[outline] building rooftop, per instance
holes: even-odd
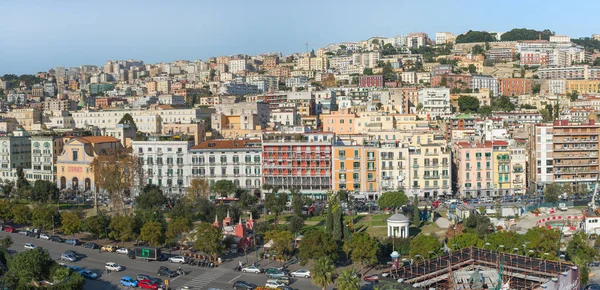
[[[120,140],[110,136],[89,136],[87,137],[80,137],[76,139],[80,140],[83,143],[107,143],[120,142]]]
[[[260,148],[261,144],[260,140],[209,140],[211,141],[206,141],[199,144],[191,148],[192,150],[211,149],[223,149],[246,148]]]

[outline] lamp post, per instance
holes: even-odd
[[[425,272],[425,260],[423,256],[419,254],[416,254],[415,257],[417,258],[421,258],[424,264],[423,267],[424,265],[424,274]]]
[[[428,254],[430,255],[434,254],[432,255],[435,255],[436,259],[438,262],[439,263],[440,263],[439,258],[439,256],[434,252],[433,251],[429,251]],[[436,271],[437,269],[437,264],[436,266]]]
[[[504,245],[499,245],[496,250],[496,252],[500,252],[499,251],[500,248],[504,249]]]
[[[542,256],[542,258],[544,262],[544,272],[546,272],[546,260],[547,262],[546,257],[550,254],[546,252],[546,254],[545,252]]]
[[[485,251],[486,247],[486,246],[490,246],[492,245],[488,242],[487,242],[483,245],[482,249],[484,249]],[[488,257],[489,259],[487,251],[485,254],[487,260]]]

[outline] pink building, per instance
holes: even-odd
[[[493,168],[492,159],[493,145],[490,140],[484,143],[466,142],[458,142],[454,144],[455,150],[454,160],[457,170],[457,182],[459,197],[476,197],[491,196],[493,193]]]

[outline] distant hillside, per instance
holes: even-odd
[[[586,51],[590,52],[594,52],[594,50],[600,50],[600,41],[586,37],[587,38],[571,39],[572,42],[582,46],[584,47]]]
[[[541,33],[541,40],[549,40],[549,37],[554,35],[555,33],[547,29],[540,31],[535,30],[531,29],[519,28],[520,29],[515,28],[510,31],[506,32],[501,35],[501,40],[504,41],[532,40],[538,40]]]
[[[473,31],[471,30],[464,34],[462,34],[457,36],[455,42],[458,43],[464,43],[485,42],[492,42],[496,40],[495,35],[484,31]]]

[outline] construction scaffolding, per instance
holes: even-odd
[[[475,272],[485,273],[482,283],[486,285],[488,289],[500,289],[502,285],[507,285],[511,289],[535,289],[572,268],[573,264],[559,261],[551,261],[520,255],[470,247],[428,260],[405,265],[396,269],[384,271],[395,279],[402,279],[402,282],[418,288],[457,289],[482,289],[471,284],[470,273]]]

